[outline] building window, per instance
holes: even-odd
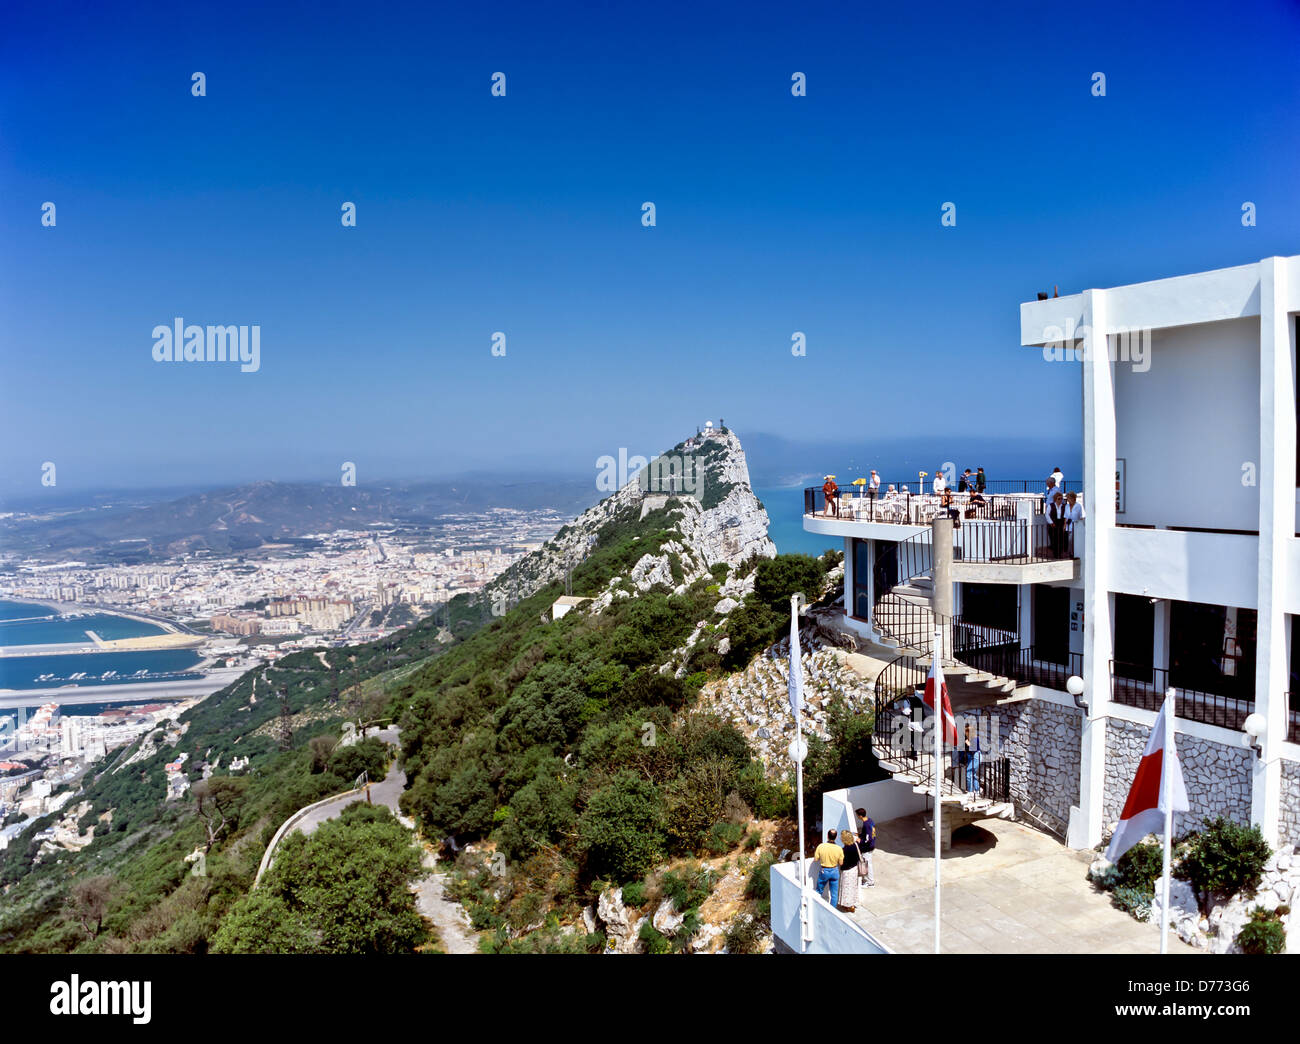
[[[1256,612],[1249,609],[1173,601],[1171,605],[1169,682],[1173,687],[1252,701],[1254,697],[1256,650]]]
[[[871,602],[869,582],[874,565],[871,559],[871,542],[854,538],[853,543],[853,585],[848,615],[864,620],[871,619]]]
[[[1114,671],[1120,677],[1149,682],[1153,680],[1155,606],[1148,597],[1122,594],[1116,594],[1114,620]]]
[[[961,616],[964,622],[1014,632],[1019,632],[1019,613],[1018,586],[1010,584],[986,584],[964,583],[962,589]]]
[[[1058,588],[1036,585],[1033,590],[1033,646],[1035,659],[1064,665],[1070,662],[1069,638],[1070,590],[1066,588]]]

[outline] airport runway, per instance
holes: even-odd
[[[63,705],[75,705],[79,704],[182,700],[210,694],[228,685],[245,672],[244,668],[211,670],[205,677],[197,679],[98,685],[70,685],[16,690],[12,689],[0,690],[0,707],[38,706],[43,703],[53,701]]]

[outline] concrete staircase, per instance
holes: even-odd
[[[902,655],[915,657],[917,663],[928,668],[931,662],[930,654],[936,622],[932,607],[933,581],[929,576],[919,576],[895,587],[878,601],[873,609],[872,639],[877,643]],[[1012,679],[980,670],[948,657],[941,663],[954,707],[960,702],[963,709],[1004,704],[1028,697],[1016,695],[1017,683]]]
[[[940,782],[941,815],[940,819],[941,851],[951,848],[951,835],[953,830],[989,818],[1009,820],[1017,818],[1014,802],[996,801],[976,795],[967,795],[946,776]],[[881,767],[892,774],[895,780],[912,784],[913,793],[934,797],[934,781],[928,770],[919,768],[920,759],[913,761],[905,757],[879,757],[884,752],[876,748]],[[932,832],[932,826],[928,825],[926,829]]]

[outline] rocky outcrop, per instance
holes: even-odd
[[[602,612],[623,589],[641,593],[657,585],[677,590],[710,573],[711,567],[720,563],[735,565],[752,557],[774,557],[777,551],[767,534],[769,518],[750,488],[747,464],[739,439],[729,431],[691,438],[656,459],[638,476],[564,527],[544,546],[518,562],[485,588],[485,596],[493,606],[508,607],[562,579],[588,556],[609,527],[642,521],[654,511],[665,511],[670,539],[653,547],[605,592],[586,592],[595,598],[586,611]],[[675,462],[676,470],[665,467],[663,461]],[[677,478],[685,470],[688,482]]]
[[[637,939],[635,927],[631,922],[623,901],[621,888],[614,888],[603,891],[598,899],[595,913],[598,920],[603,926],[609,950],[625,953],[635,950]]]
[[[789,640],[787,636],[753,660],[744,670],[706,686],[701,694],[703,705],[739,730],[773,775],[783,774],[789,767],[787,750],[795,727],[788,700]],[[801,629],[801,656],[804,671],[805,729],[827,739],[828,712],[833,699],[842,699],[853,712],[869,711],[873,703],[873,685],[850,666],[843,650],[824,644],[811,627]]]

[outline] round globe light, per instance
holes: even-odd
[[[808,747],[807,742],[797,737],[788,747],[788,752],[789,756],[792,761],[801,763],[806,758],[808,751]]]
[[[1074,696],[1078,696],[1083,693],[1085,686],[1083,679],[1077,675],[1071,675],[1066,682],[1066,688],[1069,693]]]
[[[1243,730],[1248,736],[1258,738],[1263,736],[1266,731],[1267,723],[1263,715],[1257,712],[1254,712],[1247,716],[1243,724]]]

